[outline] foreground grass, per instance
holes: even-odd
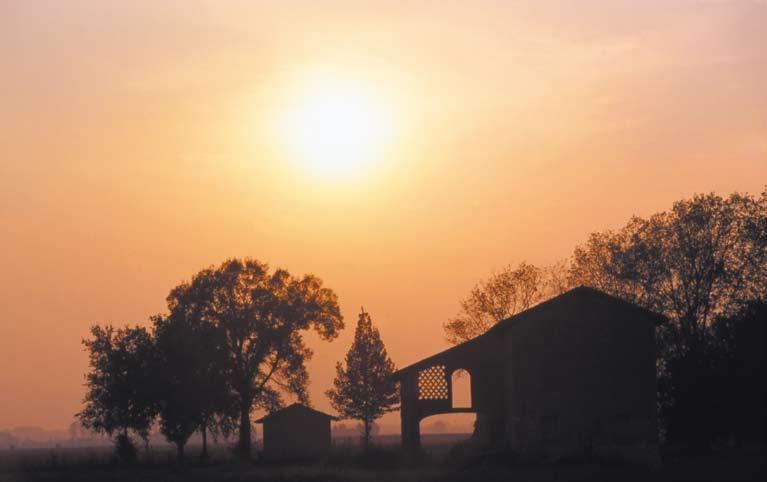
[[[653,481],[764,481],[764,468],[711,464],[689,464],[656,470],[594,467],[561,468],[545,467],[517,468],[477,467],[466,469],[439,467],[422,467],[382,470],[336,467],[293,467],[271,468],[248,466],[225,465],[214,467],[156,468],[139,467],[127,469],[72,469],[31,471],[0,474],[0,481],[16,482],[93,481],[131,482],[135,481],[246,482],[425,482],[433,481],[466,482],[486,481],[490,482],[513,481],[518,482],[611,481],[630,482]]]
[[[359,459],[341,457],[313,465],[270,466],[236,463],[222,455],[210,465],[201,465],[192,459],[183,466],[177,466],[161,452],[155,458],[130,467],[124,467],[108,461],[109,451],[84,451],[69,454],[65,452],[54,456],[52,452],[42,452],[34,454],[26,454],[13,465],[6,456],[5,463],[0,463],[0,482],[53,482],[76,481],[91,482],[100,481],[131,482],[135,481],[162,482],[188,481],[193,482],[393,482],[475,482],[479,481],[554,482],[609,481],[632,482],[659,481],[707,482],[722,481],[745,482],[765,480],[765,457],[763,453],[734,453],[705,457],[683,457],[667,460],[658,468],[635,465],[618,465],[592,464],[561,466],[536,465],[505,467],[481,461],[465,464],[458,464],[448,459],[432,459],[416,466],[404,466],[395,459],[388,459],[383,451],[373,468],[369,465],[359,466]]]
[[[213,467],[159,468],[149,468],[70,470],[19,472],[0,474],[0,481],[6,482],[49,481],[108,481],[121,482],[144,481],[162,481],[173,482],[178,481],[201,482],[213,481],[232,482],[398,482],[416,482],[440,479],[442,472],[435,468],[405,469],[386,471],[351,468],[325,467],[296,467],[266,468],[250,466],[226,465]]]

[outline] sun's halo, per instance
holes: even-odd
[[[358,82],[326,79],[309,83],[299,88],[282,114],[280,123],[280,138],[289,155],[315,174],[331,176],[348,176],[358,172],[381,160],[390,144],[393,130],[392,116],[388,105],[380,94]]]

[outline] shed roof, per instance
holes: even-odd
[[[307,415],[318,417],[323,417],[332,420],[337,420],[337,417],[311,408],[299,403],[294,403],[282,409],[270,413],[262,417],[255,421],[257,423],[263,423],[270,420],[286,417],[305,415]]]
[[[407,366],[394,373],[395,378],[399,378],[406,373],[416,369],[420,369],[455,353],[476,348],[487,338],[497,336],[518,323],[536,316],[561,304],[574,299],[585,300],[601,299],[615,304],[623,309],[658,325],[666,321],[667,317],[637,305],[594,288],[585,286],[579,286],[517,314],[498,322],[483,334]]]

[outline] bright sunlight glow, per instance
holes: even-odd
[[[381,160],[392,140],[393,124],[389,107],[383,96],[359,83],[330,79],[316,79],[301,88],[293,97],[292,101],[283,114],[280,124],[280,135],[289,155],[299,161],[315,174],[331,176],[347,176],[358,172]]]

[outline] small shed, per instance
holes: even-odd
[[[331,447],[331,420],[336,420],[334,416],[319,411],[298,403],[294,403],[286,408],[273,412],[255,421],[263,425],[263,457],[269,459],[275,459],[317,457],[329,454]]]

